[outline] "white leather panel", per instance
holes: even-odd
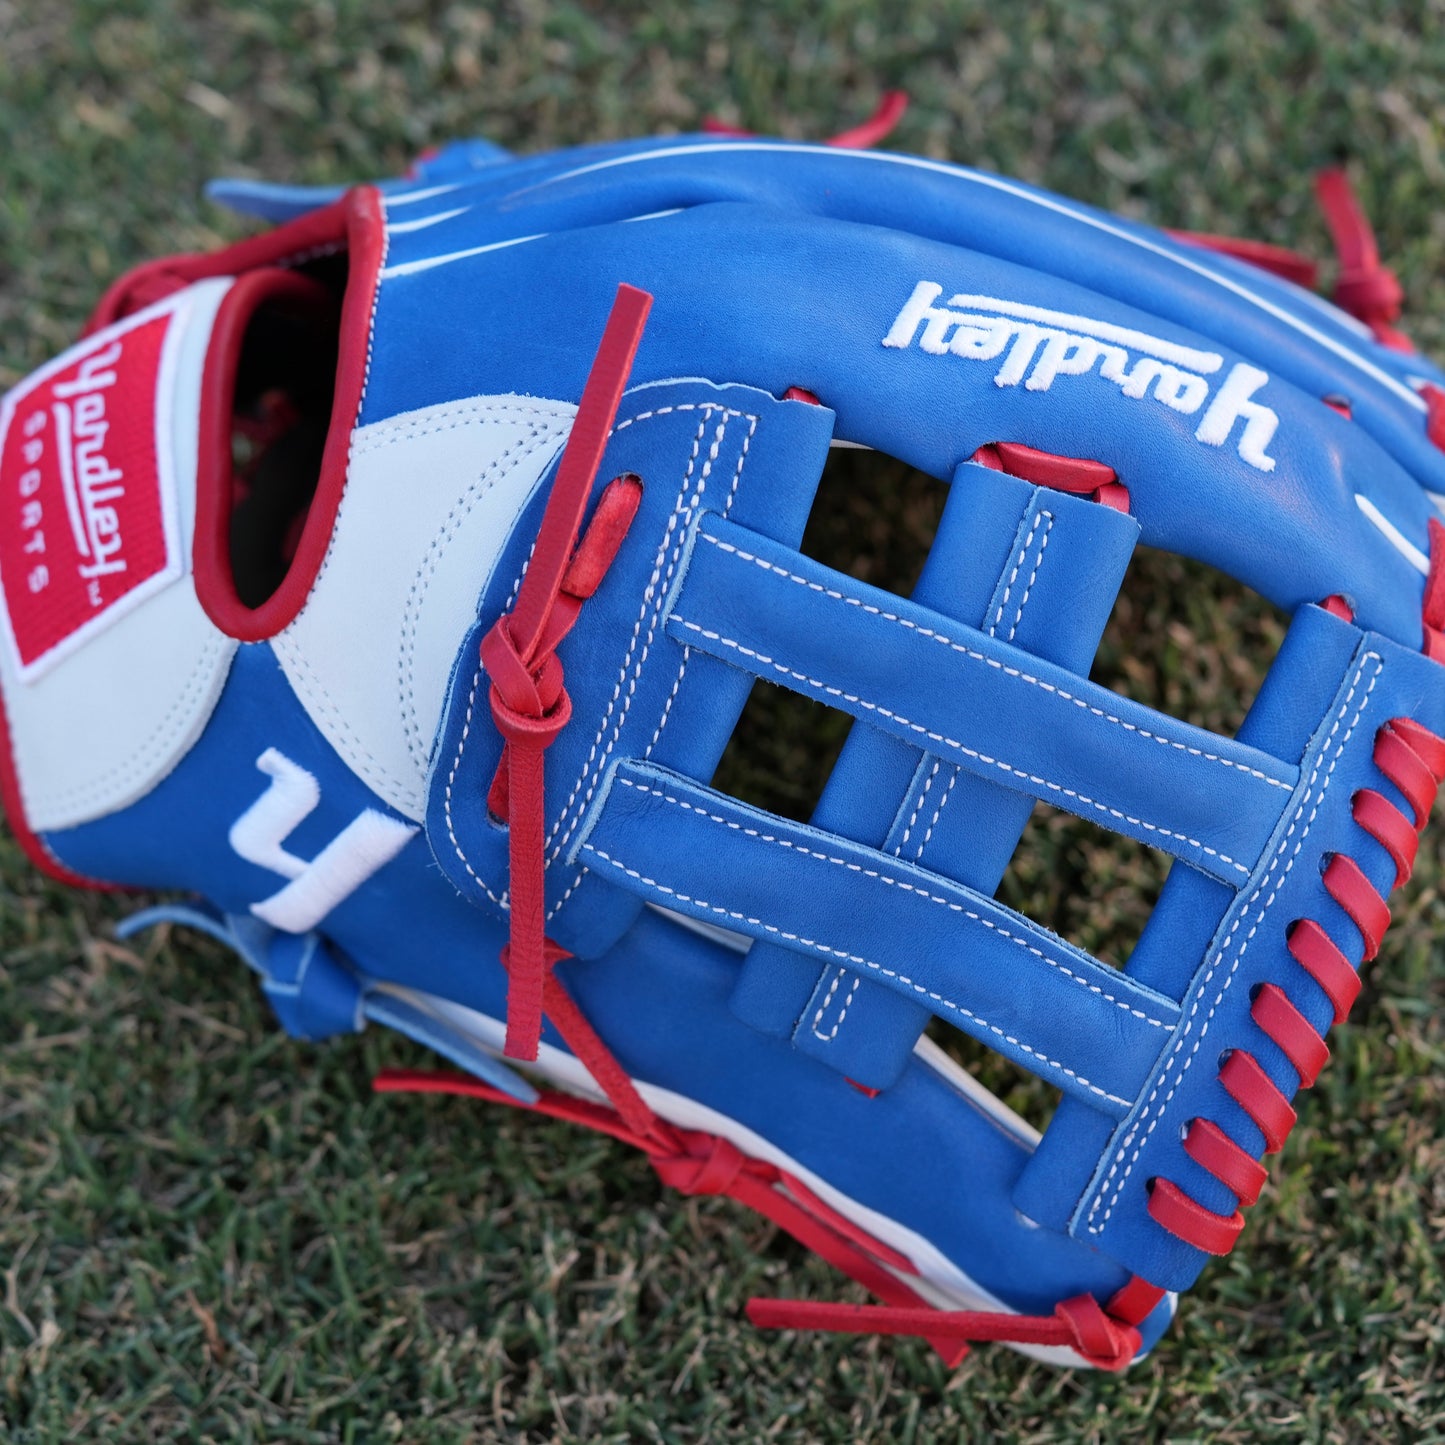
[[[0,667],[15,764],[27,822],[38,833],[89,823],[143,797],[176,766],[202,731],[220,695],[237,643],[223,635],[203,613],[191,583],[191,544],[194,525],[200,379],[217,308],[232,280],[205,281],[139,315],[136,320],[174,309],[177,317],[166,337],[157,398],[157,447],[164,484],[170,488],[181,567],[172,577],[40,674],[23,683],[9,649],[0,649]]]
[[[430,755],[456,653],[503,546],[542,475],[565,441],[575,406],[521,396],[475,397],[415,411],[359,428],[353,434],[346,486],[326,561],[304,609],[272,644],[298,699],[343,760],[387,804],[413,821],[423,820]]]

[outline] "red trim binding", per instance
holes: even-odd
[[[586,539],[577,545],[582,519],[651,305],[650,294],[624,284],[619,287],[547,500],[537,541],[511,613],[502,615],[481,641],[480,656],[490,682],[490,710],[506,745],[490,804],[509,824],[509,945],[502,958],[510,973],[505,1054],[514,1059],[535,1060],[541,1036],[543,980],[550,965],[545,930],[544,841],[544,752],[570,718],[571,706],[556,650],[613,559],[640,502],[641,488],[636,478],[615,479],[600,498]]]
[[[1339,267],[1333,294],[1334,303],[1369,326],[1379,343],[1396,350],[1413,351],[1412,344],[1391,325],[1400,315],[1404,292],[1394,273],[1381,262],[1373,231],[1343,169],[1328,169],[1316,174],[1315,185],[1317,200],[1333,239]]]
[[[213,338],[202,393],[201,456],[213,460],[198,476],[194,571],[197,595],[207,615],[224,633],[246,643],[274,637],[298,615],[318,576],[330,544],[345,485],[350,439],[363,402],[370,353],[369,339],[385,242],[385,225],[379,192],[362,186],[331,205],[269,233],[199,260],[215,268],[209,274],[239,273],[265,266],[291,265],[346,246],[349,254],[349,276],[341,314],[339,359],[332,414],[317,487],[286,575],[274,594],[254,610],[241,602],[233,583],[229,559],[230,485],[229,440],[231,394],[220,394],[225,358],[221,336]],[[215,471],[224,447],[225,466]]]

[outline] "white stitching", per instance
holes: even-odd
[[[721,646],[731,648],[761,664],[827,694],[888,718],[899,725],[990,766],[1074,800],[1079,803],[1165,838],[1172,838],[1219,860],[1247,877],[1249,868],[1199,840],[1138,818],[1093,799],[1075,790],[1023,770],[971,748],[959,741],[928,729],[882,706],[798,672],[738,642],[686,620],[674,611],[673,617],[678,625],[698,634]]]
[[[1029,580],[1019,601],[1016,612],[1005,641],[1011,643],[1014,639],[1044,560],[1054,521],[1054,515],[1043,511],[1042,515],[1047,521]],[[1010,588],[1017,573],[1017,567],[1009,583]],[[1006,588],[1003,602],[1007,602],[1008,588]],[[1033,541],[1031,533],[1025,547]]]
[[[1066,1075],[1097,1096],[1126,1107],[1129,1101],[1109,1093],[1057,1060],[1050,1059],[980,1016],[906,977],[871,960],[780,929],[761,920],[677,891],[628,867],[591,843],[585,843],[582,849],[648,887],[693,907],[744,923],[786,940],[794,945],[843,959],[850,964],[871,969],[892,978],[948,1009],[970,1019],[1023,1052],[1039,1060],[1042,1065]]]
[[[826,587],[704,532],[699,532],[700,539],[810,590],[907,628],[930,640],[1032,686],[1038,687],[1106,721],[1158,743],[1247,774],[1270,786],[1292,792],[1295,785],[1276,778],[1265,772],[1150,731],[1106,711],[1050,683],[970,648],[916,622],[867,603],[861,599]]]
[[[1073,971],[1057,959],[1002,926],[952,899],[931,893],[921,886],[841,857],[814,850],[789,839],[762,832],[721,815],[712,813],[674,794],[633,781],[618,773],[614,783],[655,798],[768,845],[780,847],[916,895],[921,899],[976,922],[1032,955],[1080,986],[1154,1027],[1174,1027],[1175,1021],[1161,1020],[1104,990]]]
[[[1383,670],[1383,659],[1372,651],[1363,656],[1325,745],[1318,754],[1307,787],[1289,827],[1261,881],[1237,915],[1201,984],[1200,995],[1221,966],[1222,958],[1284,857],[1289,843],[1312,796],[1324,756],[1354,698],[1367,662],[1376,663],[1375,673],[1328,766],[1309,817],[1269,897],[1259,907],[1256,922],[1243,939],[1208,1011],[1192,1049],[1185,1055],[1163,1101],[1133,1153],[1098,1224],[1093,1223],[1104,1193],[1152,1108],[1166,1074],[1180,1054],[1194,1027],[1201,1004],[1198,996],[1151,1093],[1118,1150],[1111,1167],[1096,1191],[1085,1222],[1090,1234],[1102,1233],[1144,1148],[1186,1076],[1248,948],[1293,867],[1318,814],[1338,762],[1350,740]]]
[[[423,602],[444,554],[465,520],[511,468],[559,440],[559,431],[534,424],[525,437],[518,439],[490,461],[482,474],[473,480],[444,517],[416,571],[403,608],[401,624],[401,644],[397,658],[398,683],[403,735],[413,762],[424,772],[430,761],[429,740],[422,735],[415,689],[417,644]],[[511,408],[503,406],[489,413],[502,420]],[[553,429],[559,418],[552,416]]]
[[[680,518],[699,505],[710,469],[720,449],[729,422],[740,418],[750,422],[722,514],[727,516],[735,497],[760,416],[706,401],[656,408],[618,422],[611,433],[612,438],[634,424],[658,417],[694,411],[703,413],[676,503],[668,521],[617,681],[587,756],[553,828],[548,844],[557,839],[582,783],[597,762],[596,775],[566,833],[555,845],[547,864],[556,862],[587,808],[622,729],[653,641],[660,610],[686,538],[679,534],[663,578],[663,560]],[[445,813],[448,835],[456,854],[469,875],[494,903],[505,908],[506,891],[499,898],[473,868],[457,834],[451,807],[452,786],[469,739],[474,701],[484,672],[479,663],[472,679],[462,733],[450,770],[445,795]],[[689,487],[704,433],[714,415],[722,419],[695,492]],[[580,884],[586,869],[580,869],[546,917],[555,918]],[[598,762],[597,751],[625,685],[626,693],[610,740]],[[655,603],[653,620],[635,667],[631,662],[648,608]],[[678,676],[663,712],[664,722],[690,653],[686,647]],[[652,738],[655,745],[662,724]]]

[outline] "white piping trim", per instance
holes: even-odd
[[[544,238],[551,233],[536,233],[436,256],[423,258],[387,267],[379,273],[382,280],[416,273],[482,254],[522,244]]]
[[[464,206],[407,221],[388,223],[387,229],[390,234],[395,235],[419,231],[466,213],[473,207]]]
[[[896,165],[923,170],[1011,195],[1127,242],[1175,264],[1239,296],[1358,369],[1423,413],[1426,402],[1406,385],[1317,330],[1302,319],[1277,306],[1240,283],[1144,237],[1138,236],[1047,196],[1036,194],[1002,178],[943,163],[892,153],[800,144],[733,142],[672,147],[613,158],[565,172],[527,189],[538,190],[597,171],[663,159],[720,152],[810,154]]]
[[[1361,493],[1355,493],[1355,499],[1357,506],[1399,553],[1420,573],[1429,576],[1429,560],[1426,555],[1406,539],[1402,533],[1389,521],[1372,501]]]

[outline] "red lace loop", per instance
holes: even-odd
[[[1375,959],[1391,918],[1388,906],[1356,862],[1345,854],[1336,854],[1330,860],[1323,875],[1326,889],[1350,917],[1360,932],[1364,943],[1364,961]]]
[[[491,711],[507,745],[488,802],[493,811],[509,824],[509,997],[505,1053],[514,1059],[535,1060],[539,1045],[545,975],[549,966],[545,933],[545,841],[544,752],[571,716],[557,648],[611,562],[641,499],[635,478],[617,479],[602,496],[586,540],[577,546],[582,519],[651,305],[649,294],[621,284],[587,380],[548,500],[533,553],[511,613],[501,616],[481,642],[481,660],[489,678]]]
[[[1251,1018],[1280,1048],[1295,1069],[1302,1089],[1312,1087],[1320,1071],[1330,1058],[1329,1048],[1322,1037],[1292,1003],[1280,988],[1271,982],[1260,987],[1251,1005]]]
[[[888,137],[896,127],[910,104],[907,92],[900,90],[892,90],[884,93],[873,113],[863,122],[828,139],[823,143],[834,147],[854,149],[870,149]],[[722,121],[709,115],[700,122],[703,133],[734,138],[750,138],[758,133]]]
[[[1295,1111],[1251,1053],[1242,1049],[1234,1049],[1220,1068],[1218,1077],[1225,1089],[1246,1112],[1264,1136],[1266,1154],[1280,1151],[1297,1118]]]
[[[1337,305],[1369,326],[1378,341],[1394,349],[1408,351],[1414,349],[1404,336],[1390,325],[1399,318],[1404,292],[1393,272],[1381,262],[1373,231],[1343,169],[1327,169],[1315,177],[1316,196],[1335,245],[1339,267],[1333,298]]]
[[[1445,450],[1445,390],[1435,383],[1426,383],[1420,387],[1420,394],[1426,403],[1427,413],[1426,431],[1428,439],[1441,450]],[[1440,526],[1432,519],[1431,524],[1432,528]],[[1432,546],[1432,558],[1435,554],[1435,550]]]
[[[1288,935],[1287,946],[1291,954],[1319,985],[1332,1004],[1335,1024],[1343,1023],[1362,987],[1359,976],[1344,954],[1314,919],[1304,919],[1297,922]]]
[[[1170,1180],[1161,1178],[1155,1180],[1149,1194],[1147,1209],[1151,1217],[1167,1231],[1206,1253],[1221,1256],[1230,1253],[1244,1226],[1244,1217],[1238,1209],[1228,1216],[1217,1214],[1199,1204]]]
[[[1419,843],[1419,833],[1403,812],[1374,789],[1364,789],[1356,793],[1352,801],[1352,816],[1359,825],[1380,843],[1390,856],[1395,868],[1395,878],[1391,888],[1401,885],[1410,878]]]
[[[1071,457],[1044,451],[1018,443],[1001,441],[978,448],[971,459],[976,463],[1020,478],[1034,485],[1090,497],[1094,501],[1124,513],[1130,511],[1130,494],[1111,466],[1095,460]]]
[[[1294,250],[1250,239],[1182,230],[1170,230],[1166,232],[1174,239],[1242,261],[1308,289],[1314,289],[1318,280],[1318,267],[1314,261]]]
[[[1233,1141],[1212,1120],[1196,1119],[1189,1124],[1183,1143],[1186,1152],[1235,1194],[1241,1206],[1248,1206],[1256,1202],[1268,1176],[1265,1167]]]

